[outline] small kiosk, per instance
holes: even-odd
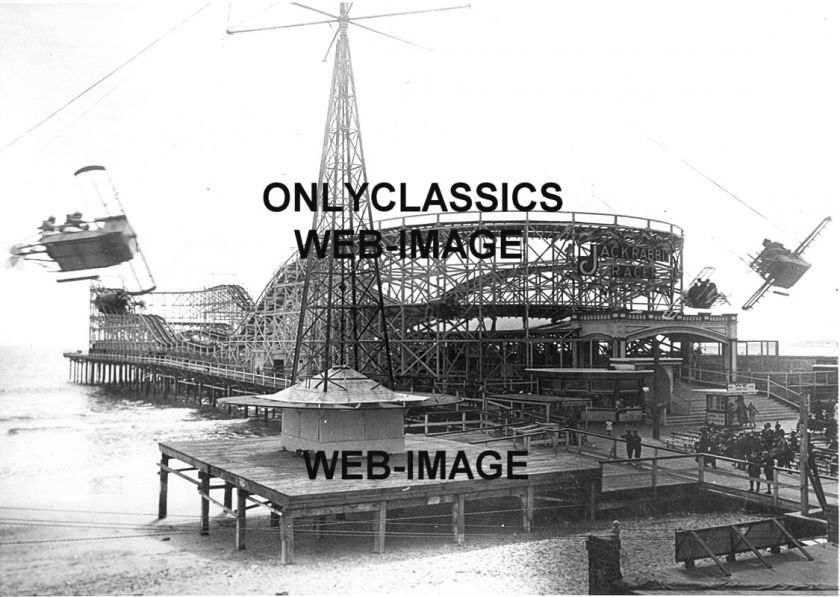
[[[706,415],[705,420],[706,424],[729,428],[739,428],[747,424],[748,416],[745,397],[758,394],[754,384],[729,384],[727,388],[695,390],[693,391],[705,393],[706,399]]]

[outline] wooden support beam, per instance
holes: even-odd
[[[586,482],[586,491],[587,503],[586,516],[588,521],[594,521],[597,514],[597,499],[600,488],[600,479],[591,479]]]
[[[158,513],[158,518],[162,519],[167,517],[168,476],[169,462],[170,458],[168,455],[162,454],[158,473],[160,478]]]
[[[199,472],[201,505],[200,518],[200,535],[209,535],[209,505],[210,475],[205,472]]]
[[[208,494],[205,494],[200,491],[198,492],[209,501],[208,502],[216,505],[221,508],[228,514],[235,517],[236,515],[236,511],[232,509],[225,506],[224,504],[213,498]]]
[[[237,488],[237,503],[236,516],[235,539],[236,548],[240,550],[245,549],[246,519],[246,500],[248,496],[248,492],[240,488]]]
[[[280,516],[281,557],[281,564],[285,565],[292,564],[294,560],[294,519],[287,515]]]
[[[233,485],[229,483],[225,483],[223,503],[225,508],[232,509],[232,495]]]
[[[689,530],[689,534],[693,537],[708,556],[712,558],[715,563],[725,576],[729,577],[731,574],[725,568],[720,560],[715,554],[696,532]]]
[[[654,458],[651,462],[651,484],[654,494],[656,494],[657,485],[658,477],[658,449],[654,447]]]
[[[281,516],[285,515],[285,511],[281,505],[268,501],[262,501],[257,499],[250,495],[246,499],[252,503],[252,505],[247,506],[246,509],[250,509],[260,507],[266,508],[270,511],[275,513]]]
[[[799,549],[804,556],[810,561],[814,561],[814,558],[794,536],[789,533],[789,532],[776,518],[771,519],[774,524],[786,537],[795,547]]]
[[[463,494],[459,494],[456,499],[452,501],[452,521],[453,539],[458,545],[462,545],[465,540],[465,499]]]
[[[750,540],[734,525],[729,525],[729,528],[736,537],[745,544],[762,563],[765,567],[769,569],[774,569],[769,563],[754,546]],[[734,562],[734,556],[733,559]]]
[[[374,539],[374,553],[383,553],[385,546],[386,521],[387,515],[387,505],[385,501],[378,503],[378,510],[374,511],[373,523]]]
[[[534,515],[534,488],[530,484],[524,491],[521,497],[522,501],[523,530],[529,533],[533,531]]]
[[[182,473],[181,470],[196,470],[191,468],[189,469],[173,469],[166,465],[159,464],[160,469],[173,474],[187,481],[196,485],[200,485],[200,482]]]
[[[272,510],[270,510],[270,527],[276,528],[280,526],[280,515],[272,508],[276,508],[276,504],[270,503]]]

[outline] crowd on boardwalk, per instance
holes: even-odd
[[[741,469],[745,469],[750,479],[750,491],[760,492],[762,472],[766,481],[767,493],[771,493],[770,489],[777,468],[790,469],[800,448],[800,431],[799,426],[787,433],[778,422],[773,426],[769,423],[765,423],[762,429],[736,430],[711,426],[701,427],[699,437],[694,446],[696,452],[706,454],[702,457],[704,466],[717,468],[717,456],[723,456],[734,460],[732,465]],[[835,454],[827,463],[828,473],[833,476],[837,475],[837,426],[835,418],[827,418],[824,422],[825,439],[829,444],[829,451]],[[817,454],[813,443],[808,443],[808,460],[813,466],[816,462]]]

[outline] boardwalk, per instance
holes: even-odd
[[[740,461],[720,456],[714,457],[714,467],[709,460],[704,467],[695,454],[688,454],[655,445],[645,444],[642,458],[637,460],[621,459],[610,453],[610,445],[614,440],[598,434],[589,434],[594,440],[589,443],[587,453],[598,459],[602,467],[602,492],[681,485],[698,485],[703,491],[713,491],[745,499],[762,505],[794,510],[799,509],[801,502],[800,484],[798,471],[774,468],[774,478],[769,487],[762,471],[762,478],[753,480],[761,482],[761,493],[749,492],[750,480]],[[822,484],[828,504],[836,508],[838,504],[838,479],[831,477],[822,477]],[[809,483],[808,500],[809,508],[818,507],[819,503],[815,492]],[[615,441],[618,450],[623,448],[623,442]]]
[[[555,454],[554,450],[535,450],[523,457],[525,465],[516,471],[527,473],[526,479],[482,479],[475,473],[458,472],[441,478],[409,479],[407,472],[396,473],[397,467],[410,468],[406,455],[395,455],[389,463],[395,473],[383,479],[309,479],[303,458],[282,450],[279,436],[268,438],[161,443],[159,518],[166,517],[168,478],[173,474],[198,486],[201,497],[201,533],[209,533],[209,507],[211,502],[236,518],[236,546],[243,549],[245,543],[246,511],[253,507],[263,507],[271,513],[271,523],[280,529],[281,562],[293,562],[294,531],[295,521],[304,518],[314,519],[316,526],[324,517],[369,512],[373,517],[374,551],[381,552],[384,548],[387,513],[389,509],[423,507],[447,503],[451,506],[453,538],[460,543],[464,541],[464,505],[466,500],[508,497],[518,500],[521,508],[523,529],[528,533],[533,529],[535,499],[552,499],[575,505],[594,519],[601,470],[596,459],[572,452]],[[406,438],[406,449],[415,453],[442,450],[450,460],[461,451],[476,472],[480,455],[489,449],[460,442],[416,436]],[[211,490],[224,489],[223,502],[211,497]],[[509,449],[492,448],[506,463]],[[179,461],[188,465],[176,467],[172,461]],[[234,488],[236,492],[236,508],[232,505]],[[360,466],[354,472],[364,471]]]
[[[527,479],[480,479],[475,464],[488,446],[423,436],[407,436],[406,449],[414,453],[444,451],[451,467],[456,454],[461,452],[472,467],[472,474],[462,471],[426,479],[404,472],[413,466],[405,454],[393,456],[388,463],[393,473],[386,478],[328,479],[322,474],[310,480],[303,457],[282,450],[279,437],[161,443],[159,517],[166,518],[168,480],[171,474],[199,486],[202,534],[209,533],[209,508],[212,503],[236,518],[235,546],[245,548],[246,510],[262,507],[270,513],[270,524],[279,529],[282,563],[293,562],[295,521],[310,519],[316,532],[327,516],[369,513],[375,552],[384,551],[388,510],[446,505],[451,509],[453,539],[460,544],[465,538],[465,501],[507,497],[517,501],[521,510],[523,530],[533,531],[535,501],[546,500],[576,508],[593,520],[598,510],[636,505],[661,494],[658,489],[686,490],[682,495],[693,496],[700,492],[720,493],[779,510],[798,510],[799,502],[798,478],[787,473],[777,474],[769,495],[747,492],[748,479],[745,473],[720,457],[715,468],[700,466],[695,455],[647,445],[650,455],[633,461],[606,457],[598,443],[570,444],[567,436],[559,449],[534,445],[524,460]],[[489,448],[498,453],[502,462],[516,449],[506,440]],[[829,504],[837,508],[837,480],[825,480]],[[222,502],[211,495],[211,490],[224,490]],[[578,437],[604,438],[577,431]],[[363,464],[351,470],[362,474]],[[816,496],[810,495],[809,504],[816,504]],[[187,466],[174,466],[177,460]]]

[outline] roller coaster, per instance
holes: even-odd
[[[680,313],[677,327],[672,312],[682,293],[683,229],[667,222],[622,215],[570,212],[534,215],[466,214],[420,215],[377,222],[386,243],[406,227],[441,230],[474,230],[477,225],[494,232],[514,228],[523,235],[523,259],[474,259],[452,256],[446,259],[400,259],[386,254],[380,262],[384,304],[398,386],[421,388],[437,384],[467,384],[483,378],[514,382],[526,377],[526,368],[555,365],[596,366],[601,360],[645,350],[644,332],[625,333],[623,339],[614,334],[588,330],[587,325],[621,321],[621,315],[637,322],[643,314],[648,338],[667,328],[676,340],[695,334],[696,341],[734,337],[734,333],[709,335],[718,322]],[[197,291],[148,293],[141,301],[131,301],[121,313],[96,307],[96,300],[108,290],[93,288],[91,315],[91,350],[139,352],[192,358],[238,366],[246,370],[288,375],[293,358],[305,276],[304,262],[295,255],[278,268],[255,301],[238,285],[220,285]],[[361,269],[359,277],[372,275],[371,270]],[[620,338],[620,347],[611,344]]]

